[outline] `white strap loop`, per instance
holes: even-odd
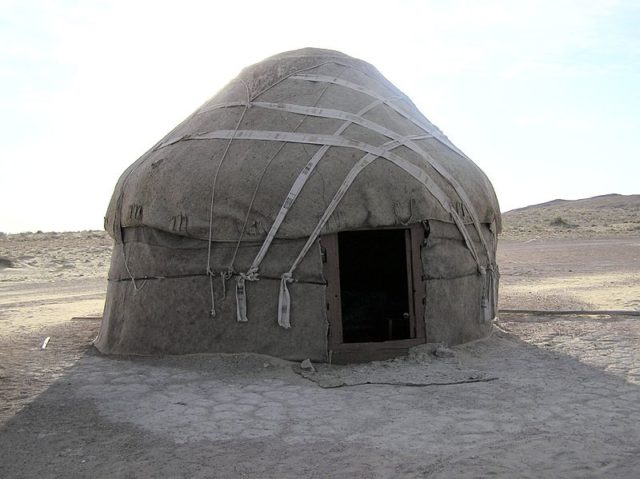
[[[287,283],[293,282],[292,275],[288,272],[282,275],[280,284],[280,288],[278,306],[278,324],[285,329],[291,329],[290,319],[291,301]]]
[[[236,282],[236,316],[238,322],[248,322],[247,313],[246,290],[245,278],[246,279],[245,275],[238,275]]]
[[[247,304],[246,281],[258,281],[258,275],[254,272],[250,272],[246,274],[239,273],[236,282],[236,314],[238,322],[248,322],[247,309]]]

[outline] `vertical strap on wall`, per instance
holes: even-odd
[[[278,306],[278,324],[285,329],[291,329],[290,319],[291,299],[287,284],[288,283],[293,281],[291,273],[284,273],[281,278]]]
[[[237,322],[248,322],[247,314],[246,293],[246,284],[244,275],[239,275],[236,280],[236,302]]]
[[[215,318],[217,313],[216,314],[215,299],[215,294],[214,283],[213,285],[214,278],[213,273],[210,268],[207,271],[207,275],[209,279],[210,291],[211,305],[210,312],[210,316],[211,318]]]
[[[482,317],[482,321],[486,322],[490,320],[489,296],[489,276],[485,268],[481,268],[480,273],[482,280],[482,297],[481,301]]]
[[[483,286],[482,305],[483,317],[482,315],[483,322],[488,322],[494,319],[496,312],[496,299],[497,295],[496,288],[496,272],[492,266],[481,272],[483,280]]]

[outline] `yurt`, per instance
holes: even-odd
[[[346,362],[386,358],[406,353],[411,347],[425,343],[457,344],[487,336],[496,312],[498,273],[495,256],[501,220],[496,194],[485,174],[415,107],[411,101],[370,64],[335,51],[308,48],[279,54],[249,67],[146,152],[124,172],[117,183],[105,219],[105,227],[114,241],[103,320],[95,346],[105,354],[261,353],[295,361]]]

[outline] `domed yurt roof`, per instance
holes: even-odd
[[[107,230],[117,235],[117,227],[146,226],[190,237],[221,241],[236,240],[241,231],[244,241],[264,238],[302,170],[309,173],[276,233],[276,238],[298,238],[310,235],[329,206],[333,197],[350,173],[357,175],[321,231],[326,233],[356,228],[393,225],[403,220],[434,219],[451,222],[450,208],[457,209],[465,222],[471,221],[465,208],[474,208],[478,222],[500,221],[499,209],[492,186],[481,170],[452,144],[444,134],[421,114],[412,102],[368,63],[335,51],[308,48],[279,54],[247,68],[127,169],[118,183],[106,216]]]

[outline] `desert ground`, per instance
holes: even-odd
[[[490,338],[451,348],[418,348],[406,359],[340,367],[316,365],[317,373],[302,372],[298,364],[258,355],[197,355],[155,358],[102,356],[93,349],[106,288],[111,241],[103,232],[1,234],[0,238],[0,478],[90,478],[316,478],[339,477],[370,478],[422,477],[437,478],[640,477],[640,316],[501,314]],[[507,214],[499,248],[501,309],[558,310],[640,310],[640,209],[634,196],[621,207],[611,206],[621,198],[606,197],[586,204],[550,204]]]

